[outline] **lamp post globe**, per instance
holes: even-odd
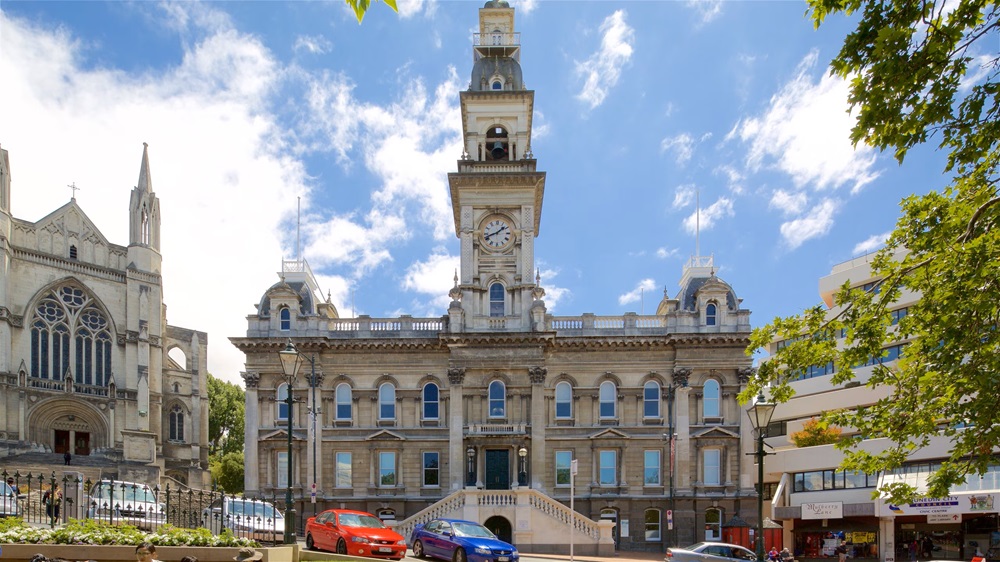
[[[764,449],[764,440],[767,433],[767,429],[774,412],[775,404],[766,400],[761,390],[747,412],[752,428],[756,433],[756,450],[753,454],[757,459],[758,468],[757,505],[758,524],[755,542],[755,550],[758,561],[764,560],[764,529],[763,506],[763,481],[764,477],[763,462],[767,454]]]

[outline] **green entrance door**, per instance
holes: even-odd
[[[487,450],[485,460],[485,489],[510,489],[509,451],[505,449],[501,450]]]

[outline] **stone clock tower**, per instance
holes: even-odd
[[[536,171],[536,161],[531,152],[531,134],[534,92],[525,88],[520,65],[520,36],[514,30],[514,11],[505,0],[490,0],[479,11],[480,32],[475,34],[473,50],[474,62],[469,89],[460,94],[464,139],[464,148],[457,172],[448,174],[457,236],[461,239],[461,268],[451,295],[454,300],[449,310],[451,331],[532,331],[545,315],[534,273],[534,239],[539,233],[545,173]]]

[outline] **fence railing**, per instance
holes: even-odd
[[[283,541],[285,524],[282,512],[276,508],[278,497],[248,497],[217,491],[184,489],[168,484],[164,487],[110,479],[94,480],[67,476],[57,477],[55,472],[24,473],[2,469],[0,473],[0,516],[19,517],[27,522],[55,527],[71,519],[94,519],[116,524],[128,524],[151,532],[165,525],[186,528],[207,528],[218,535],[227,529],[236,536],[264,543],[279,543]],[[300,535],[307,516],[300,510],[293,529]]]

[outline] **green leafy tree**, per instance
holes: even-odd
[[[804,447],[833,444],[839,441],[841,436],[842,430],[838,427],[830,425],[816,418],[812,418],[804,423],[802,430],[791,434],[790,438],[797,447]]]
[[[245,399],[245,391],[238,385],[221,380],[209,374],[208,387],[209,411],[209,455],[218,455],[237,452],[242,453],[244,445]]]
[[[361,23],[372,1],[373,0],[345,0],[347,3],[353,10],[358,20],[359,24]],[[398,12],[396,0],[383,0],[391,9]]]
[[[244,490],[244,476],[245,472],[244,455],[242,451],[240,452],[232,452],[214,456],[210,460],[210,464],[209,468],[216,486],[228,494],[242,493]]]
[[[838,368],[831,382],[838,386],[856,377],[852,367],[883,356],[883,346],[901,339],[911,339],[901,359],[891,366],[876,363],[867,387],[890,386],[891,396],[866,407],[823,415],[824,421],[858,430],[837,445],[846,451],[842,468],[870,473],[895,469],[939,434],[951,440],[950,455],[929,479],[927,495],[945,497],[952,486],[996,463],[994,451],[1000,439],[1000,260],[998,177],[1000,130],[1000,91],[996,42],[1000,12],[995,0],[929,1],[809,0],[812,19],[817,27],[834,14],[852,15],[859,20],[831,65],[831,72],[851,81],[850,107],[858,113],[851,140],[892,152],[901,164],[912,147],[931,141],[948,154],[944,174],[948,185],[929,193],[907,197],[901,203],[902,214],[884,248],[873,257],[872,270],[880,285],[867,292],[844,285],[836,296],[837,308],[830,312],[819,306],[793,318],[779,318],[754,332],[748,352],[753,353],[775,339],[795,340],[762,365],[740,400],[749,401],[764,384],[773,383],[771,397],[780,402],[793,395],[788,383],[796,372],[833,361]],[[890,306],[904,291],[918,292],[922,298],[892,330]],[[914,487],[899,483],[880,489],[894,504],[911,500],[918,494]],[[856,447],[863,439],[887,438],[887,449],[869,453]],[[846,328],[846,337],[838,344],[833,335]]]

